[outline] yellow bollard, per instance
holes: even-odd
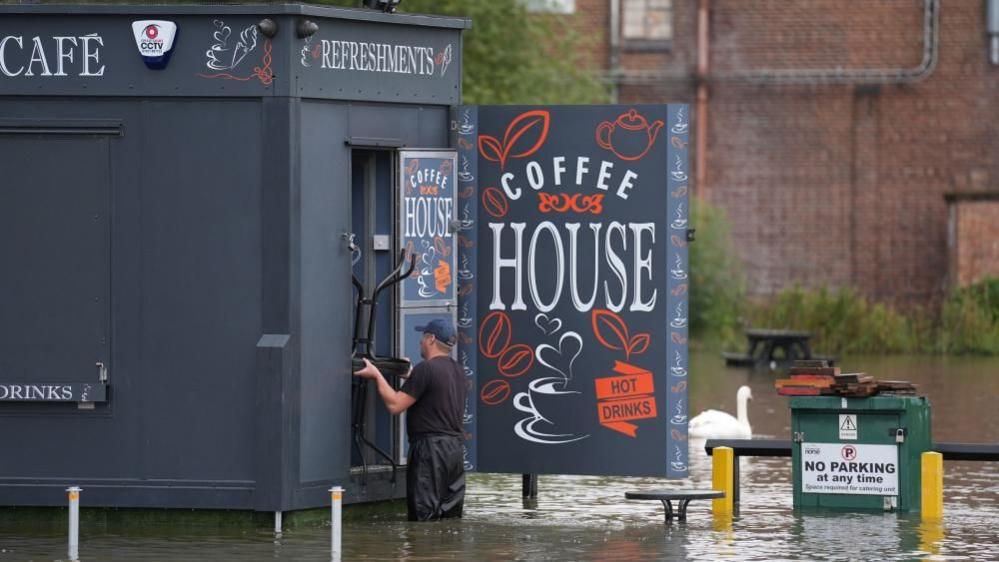
[[[714,490],[724,491],[725,497],[712,500],[712,511],[714,515],[731,515],[733,511],[734,496],[733,468],[735,460],[733,449],[728,447],[714,447],[712,455],[712,486]]]
[[[940,452],[924,452],[921,456],[921,513],[923,519],[940,519],[943,515],[943,458]]]

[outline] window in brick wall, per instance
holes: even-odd
[[[528,11],[535,12],[557,13],[564,14],[571,14],[575,12],[575,0],[522,0]]]
[[[646,47],[667,46],[672,37],[673,28],[672,21],[672,0],[622,0],[621,7],[622,36],[625,42],[625,46]]]

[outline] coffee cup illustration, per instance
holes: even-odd
[[[673,470],[681,472],[687,471],[687,465],[679,461],[671,461],[670,465]]]
[[[600,147],[611,151],[622,160],[631,161],[640,159],[645,156],[654,144],[659,133],[664,125],[663,121],[657,120],[650,124],[646,118],[633,109],[629,109],[626,113],[622,114],[613,122],[605,121],[600,123],[596,130],[596,142]]]
[[[677,425],[681,425],[685,424],[687,420],[687,416],[678,414],[670,418],[671,423]]]
[[[675,366],[670,368],[672,374],[677,377],[685,377],[687,374],[687,370],[684,368],[679,366]]]
[[[685,229],[687,225],[687,219],[683,218],[678,218],[671,222],[671,226],[673,229],[680,230]]]
[[[459,130],[460,134],[465,135],[471,135],[474,131],[474,125],[470,121],[470,116],[467,109],[463,115],[462,123],[459,126]]]
[[[566,381],[563,377],[544,377],[531,381],[526,392],[518,392],[513,399],[514,408],[528,415],[515,424],[514,431],[521,438],[535,443],[546,444],[563,444],[585,439],[589,435],[580,435],[572,428],[578,424],[577,413],[566,400],[581,393],[565,389]]]
[[[685,118],[684,111],[681,109],[676,116],[677,121],[671,128],[671,132],[675,134],[685,134],[688,130],[688,124]]]
[[[682,280],[687,278],[687,273],[682,269],[671,269],[670,272],[671,277],[676,280]]]

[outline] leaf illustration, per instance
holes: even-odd
[[[547,139],[550,122],[550,115],[548,111],[542,110],[534,110],[523,113],[513,120],[508,126],[504,136],[503,147],[504,147],[501,167],[505,165],[505,161],[508,157],[519,158],[531,155],[539,149]],[[529,145],[531,137],[527,136],[527,142],[520,142],[533,129],[539,129],[538,135],[533,144]],[[529,147],[522,150],[514,151],[518,144]]]
[[[502,144],[495,138],[488,135],[480,135],[478,141],[478,146],[480,154],[489,161],[501,163],[501,167],[504,159]]]
[[[629,341],[628,348],[626,354],[629,358],[631,354],[639,354],[643,353],[648,349],[650,342],[650,336],[646,333],[641,333],[633,336]]]
[[[627,326],[623,319],[612,311],[600,309],[593,309],[592,316],[592,324],[595,335],[602,345],[610,349],[625,351],[626,354],[630,353],[629,348],[630,340]]]

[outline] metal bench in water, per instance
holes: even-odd
[[[690,501],[697,499],[715,499],[724,497],[724,492],[715,490],[651,490],[645,491],[625,492],[625,498],[636,500],[656,500],[661,501],[665,509],[665,522],[670,523],[674,514],[671,500],[678,500],[678,509],[676,513],[678,521],[685,521],[687,507]]]

